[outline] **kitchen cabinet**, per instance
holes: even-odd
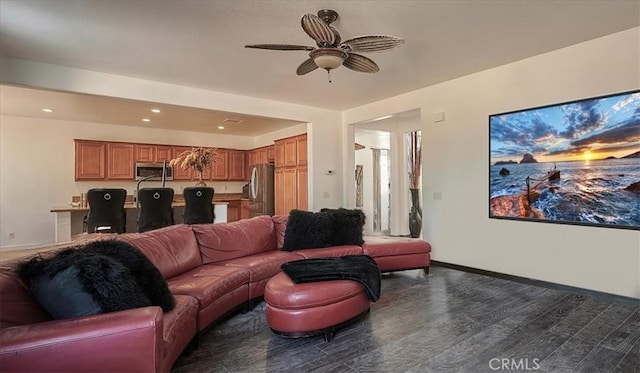
[[[284,200],[284,168],[275,168],[274,177],[274,191],[275,215],[288,215],[288,212],[283,211],[285,207]]]
[[[260,148],[256,149],[256,163],[258,164],[262,164],[267,163],[267,149],[265,148]]]
[[[273,148],[275,169],[275,206],[276,214],[283,215],[288,215],[291,209],[308,210],[308,179],[307,156],[307,134],[276,140]]]
[[[182,181],[192,180],[193,176],[193,172],[191,168],[184,169],[179,165],[173,166],[173,181],[183,180]],[[176,158],[185,151],[191,150],[191,147],[177,146],[172,146],[172,158]]]
[[[106,144],[103,142],[91,141],[75,140],[75,180],[103,180],[106,175]]]
[[[153,162],[161,163],[165,161],[169,162],[173,158],[172,153],[172,148],[171,146],[167,146],[157,145],[159,146],[154,146],[154,158]]]
[[[267,162],[274,162],[275,158],[275,146],[273,145],[266,147],[267,151]]]
[[[228,202],[227,209],[227,222],[230,222],[249,218],[249,200],[232,200]]]
[[[296,171],[296,208],[300,210],[308,210],[308,172],[306,167],[304,168],[298,168]]]
[[[144,144],[135,144],[135,162],[154,162],[154,159],[156,147],[152,145]]]
[[[107,180],[134,180],[134,145],[127,143],[107,143]]]
[[[284,167],[284,150],[284,140],[276,140],[274,146],[274,165],[276,168],[280,167]]]
[[[233,151],[229,151],[228,160],[228,180],[234,180],[238,181],[245,180],[246,173],[245,172],[245,151],[231,150]]]
[[[288,138],[284,140],[284,166],[297,166],[297,140],[294,136],[293,138]]]
[[[250,180],[251,176],[252,169],[252,165],[255,164],[256,157],[256,153],[255,149],[250,151],[246,151],[245,162],[245,180]]]
[[[307,135],[305,134],[296,137],[296,157],[297,165],[302,165],[306,166],[307,164]]]
[[[173,158],[172,147],[170,146],[159,145],[141,144],[135,144],[135,162],[161,163],[164,161],[169,161]]]
[[[212,174],[210,180],[229,180],[229,172],[228,163],[229,151],[224,149],[217,149],[216,162],[211,168]]]

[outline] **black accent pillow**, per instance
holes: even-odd
[[[19,275],[28,285],[35,299],[56,319],[88,315],[154,305],[162,307],[165,312],[175,308],[175,301],[159,271],[138,249],[123,241],[107,240],[91,243],[87,245],[63,250],[48,258],[37,257],[20,264],[17,269]]]
[[[134,278],[125,266],[117,261],[107,256],[88,252],[86,255],[68,255],[60,258],[65,265],[55,259],[42,267],[42,274],[29,280],[29,286],[33,296],[55,319],[60,319],[97,314],[147,306],[152,304],[137,284]]]
[[[295,209],[290,211],[287,223],[282,250],[287,251],[291,251],[300,249],[319,248],[331,246],[331,233],[332,223],[329,215],[324,213],[317,213]]]
[[[364,244],[363,235],[363,228],[365,221],[365,215],[360,209],[344,209],[346,208],[332,209],[324,208],[320,211],[329,215],[331,219],[332,225],[331,246],[348,245],[356,245],[360,246]]]

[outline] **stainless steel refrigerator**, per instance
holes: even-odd
[[[274,177],[274,164],[257,164],[251,166],[252,168],[251,177],[249,187],[249,216],[252,217],[263,215],[274,215],[275,211]]]

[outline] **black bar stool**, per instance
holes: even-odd
[[[94,188],[87,191],[87,199],[89,206],[89,211],[87,215],[87,233],[124,233],[126,230],[126,214],[124,209],[124,205],[127,193],[125,189],[111,188]]]
[[[183,191],[185,206],[183,216],[183,224],[200,224],[213,223],[215,217],[213,205],[212,203],[214,194],[214,189],[210,187],[186,187]]]
[[[160,228],[174,224],[174,220],[172,203],[175,191],[171,188],[143,188],[139,190],[137,198],[140,206],[138,218],[138,232],[144,232]]]

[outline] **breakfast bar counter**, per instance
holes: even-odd
[[[64,243],[72,241],[72,236],[83,233],[83,224],[84,218],[89,210],[89,207],[73,206],[68,206],[64,207],[53,207],[50,211],[55,214],[55,243]],[[138,209],[134,203],[130,202],[126,202],[124,206],[126,214],[126,232],[135,232],[137,228]],[[222,223],[227,222],[227,210],[230,200],[226,198],[215,199],[215,197],[213,202],[215,218],[214,223]],[[181,224],[183,220],[182,216],[185,204],[183,200],[177,199],[172,204],[174,211],[174,219],[176,224]]]

